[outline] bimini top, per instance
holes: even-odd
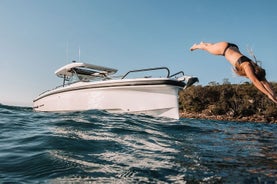
[[[76,62],[75,62],[66,65],[55,71],[55,73],[57,76],[62,78],[66,77],[70,77],[74,74],[73,73],[83,74],[81,75],[92,75],[90,76],[96,75],[100,75],[98,74],[105,75],[111,75],[117,72],[117,69],[114,69],[106,67],[100,66],[84,63]]]

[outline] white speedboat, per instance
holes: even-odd
[[[185,77],[183,72],[181,71],[171,75],[169,69],[165,67],[150,68],[130,71],[121,77],[113,76],[117,71],[116,69],[78,62],[74,62],[58,69],[55,74],[63,79],[63,85],[56,88],[45,92],[33,100],[33,109],[36,111],[56,112],[77,111],[82,111],[94,109],[105,110],[114,113],[130,113],[135,114],[140,113],[160,117],[166,117],[175,119],[179,118],[178,92],[199,80],[195,77]],[[131,75],[138,74],[161,71],[163,70],[166,73],[164,77],[142,77],[130,78]]]

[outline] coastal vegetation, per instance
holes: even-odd
[[[237,84],[230,84],[226,78],[221,85],[216,82],[211,82],[206,86],[196,85],[198,86],[192,86],[189,88],[180,92],[180,96],[179,100],[180,106],[180,113],[182,117],[192,118],[211,119],[221,120],[236,121],[268,122],[273,123],[277,123],[277,105],[270,100],[263,94],[256,89],[253,85],[249,83]],[[277,83],[273,81],[272,85],[275,92],[277,91]]]

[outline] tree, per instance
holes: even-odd
[[[223,85],[231,84],[228,78],[224,78],[223,81]]]
[[[219,85],[219,83],[215,81],[212,81],[207,84],[210,86],[215,86]]]
[[[277,110],[276,105],[270,100],[266,96],[256,89],[254,85],[248,83],[240,84],[230,84],[220,85],[214,81],[210,82],[208,86],[193,86],[181,92],[179,100],[180,106],[185,111],[192,113],[207,115],[227,115],[239,118],[244,117],[263,116],[269,122],[277,122]],[[277,89],[277,83],[272,83],[273,89],[275,92]],[[227,80],[224,81],[227,82]]]

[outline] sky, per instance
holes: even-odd
[[[214,81],[220,83],[226,78],[232,83],[237,84],[249,81],[245,78],[235,76],[229,63],[221,56],[214,56],[200,50],[190,53],[189,49],[193,44],[201,41],[210,42],[226,41],[237,44],[244,55],[250,56],[247,50],[252,49],[257,59],[262,61],[262,67],[266,69],[268,80],[277,82],[277,10],[277,0],[271,0],[264,1],[258,0],[234,0],[230,1],[218,0],[198,0],[194,1],[188,0],[0,0],[0,63],[1,73],[0,103],[11,105],[32,106],[32,100],[44,91],[62,84],[62,80],[53,74],[57,69],[74,60],[118,69],[118,74],[124,74],[129,70],[153,67],[167,66],[174,73],[182,70],[188,75],[197,76],[200,81],[199,85],[206,85]]]

